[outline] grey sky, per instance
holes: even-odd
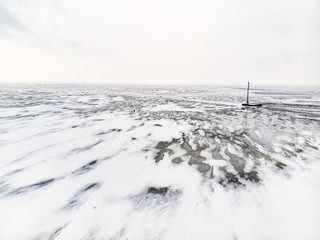
[[[93,1],[81,0],[0,0],[0,82],[50,82],[127,83],[160,84],[245,84],[248,79],[256,84],[307,84],[320,85],[320,8],[318,0],[271,0],[267,1],[247,0],[164,0],[160,1],[150,0],[139,0],[133,1],[125,0],[109,1],[97,0]]]

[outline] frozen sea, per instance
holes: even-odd
[[[157,87],[153,86],[99,85],[9,85],[1,84],[0,92],[0,239],[73,239],[144,240],[211,239],[250,240],[264,239],[317,240],[320,236],[320,88],[301,88],[269,87],[253,88],[250,93],[250,101],[264,103],[262,108],[244,108],[240,105],[246,99],[246,89],[240,87],[184,86]]]

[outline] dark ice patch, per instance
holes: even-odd
[[[154,188],[156,187],[149,187],[147,191],[147,193],[156,194],[165,195],[167,193],[168,189],[168,187]]]
[[[114,128],[110,130],[113,132],[121,132],[122,130],[123,129]]]
[[[91,191],[98,189],[100,187],[100,183],[93,183],[85,186],[81,189],[73,196],[69,202],[64,208],[67,209],[71,209],[81,204],[81,201],[85,198],[85,194],[86,196],[90,190]]]
[[[208,164],[204,163],[200,163],[199,165],[198,163],[197,169],[199,172],[204,173],[208,172],[211,168],[212,167]]]
[[[275,166],[279,168],[280,169],[282,169],[287,166],[287,165],[279,161],[278,160],[275,164]]]
[[[25,193],[29,191],[39,189],[44,187],[50,184],[56,180],[53,178],[51,179],[45,180],[37,183],[22,187],[16,189],[9,193],[9,195],[15,195]]]
[[[91,184],[83,188],[83,192],[85,192],[91,189],[94,189],[99,187],[101,185],[98,183],[95,183]]]
[[[47,239],[49,240],[53,240],[57,238],[61,233],[63,230],[64,229],[65,229],[68,224],[67,224],[63,226],[61,226],[57,228],[52,232],[50,234]],[[41,238],[44,239],[46,238]]]
[[[25,169],[17,169],[15,170],[14,170],[4,175],[4,177],[10,176],[23,171]]]
[[[159,149],[154,159],[156,163],[157,163],[163,159],[165,154],[171,155],[175,154],[170,147],[173,144],[178,143],[181,149],[185,150],[186,152],[171,159],[172,163],[178,164],[182,162],[183,157],[189,158],[188,164],[194,166],[204,177],[211,178],[215,178],[212,167],[205,162],[206,157],[202,156],[202,151],[207,151],[212,154],[212,159],[223,160],[231,164],[236,171],[236,173],[230,173],[227,168],[219,168],[224,176],[222,177],[217,177],[217,181],[226,187],[228,184],[237,185],[245,185],[247,181],[254,182],[259,182],[260,178],[255,170],[260,163],[257,159],[263,158],[268,161],[272,161],[271,157],[258,149],[255,145],[257,136],[246,131],[237,131],[233,133],[227,131],[223,128],[215,127],[211,129],[206,129],[198,128],[188,133],[182,133],[182,137],[179,139],[173,139],[167,142],[163,141],[158,143],[154,148]],[[230,152],[227,147],[229,143],[243,150],[243,156],[239,156]],[[246,173],[244,170],[247,158],[253,158],[255,164],[252,171]],[[221,155],[221,151],[224,151],[224,154],[230,158],[228,159]],[[201,135],[199,130],[203,131],[205,135]],[[190,145],[192,140],[193,147]]]
[[[96,167],[96,166],[99,162],[98,160],[94,160],[88,163],[76,170],[72,172],[72,174],[79,175],[86,173],[90,171]]]
[[[234,174],[227,171],[226,171],[225,167],[220,167],[221,172],[223,172],[225,176],[221,178],[220,178],[219,182],[222,186],[226,187],[231,186],[236,188],[242,186],[246,186],[249,182],[258,183],[260,182],[260,179],[257,172],[255,170],[248,172],[247,173],[243,172],[239,174]]]
[[[2,193],[8,190],[9,188],[9,184],[4,181],[1,181],[0,184],[0,193]]]
[[[163,159],[165,154],[165,153],[169,153],[167,154],[172,155],[174,152],[170,149],[167,148],[172,144],[175,143],[179,142],[178,141],[178,139],[174,139],[170,142],[168,142],[162,141],[157,144],[155,148],[160,150],[156,154],[155,158],[155,162],[157,163]]]
[[[99,136],[107,134],[110,132],[108,131],[102,131],[96,134],[97,135]]]
[[[114,132],[121,132],[122,130],[123,129],[114,128],[112,129],[110,129],[106,131],[102,131],[96,134],[97,135],[99,136],[107,134]]]
[[[254,170],[251,171],[247,173],[244,173],[240,174],[241,177],[252,182],[258,183],[259,181],[260,183],[260,179],[257,172]]]
[[[178,204],[180,196],[182,195],[182,191],[178,189],[172,189],[169,187],[149,187],[148,189],[141,193],[130,197],[134,204],[136,209],[146,208],[151,210],[159,211],[160,214],[163,209],[165,209],[172,208]]]
[[[218,182],[225,187],[230,186],[237,187],[243,185],[243,184],[240,180],[239,176],[235,174],[225,171],[225,178],[223,178]]]
[[[96,146],[102,142],[104,141],[100,140],[90,145],[84,147],[78,148],[73,149],[71,152],[72,153],[76,152],[77,153],[83,152],[91,149]]]
[[[172,163],[178,164],[184,161],[180,158],[182,157],[177,157],[173,159],[172,158]]]

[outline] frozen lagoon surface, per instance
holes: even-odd
[[[251,102],[263,102],[263,108],[241,108],[246,96],[246,89],[227,87],[171,87],[123,86],[56,85],[0,85],[1,96],[0,119],[0,239],[216,239],[291,239],[320,239],[320,88],[307,89],[263,88],[251,90]]]

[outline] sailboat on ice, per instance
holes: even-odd
[[[247,98],[246,103],[243,103],[242,106],[249,107],[260,107],[263,105],[259,103],[260,104],[250,104],[249,101],[249,89],[250,83],[248,80],[247,94]]]

